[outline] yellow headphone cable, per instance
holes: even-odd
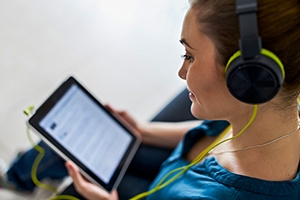
[[[30,128],[27,124],[26,131],[28,139],[35,150],[39,152],[38,156],[36,157],[32,166],[31,174],[31,178],[34,184],[38,187],[43,189],[48,190],[54,193],[56,195],[55,196],[50,198],[50,200],[79,200],[79,199],[73,196],[69,195],[58,195],[58,191],[52,186],[48,184],[42,183],[42,182],[38,180],[37,175],[38,166],[45,154],[45,150],[40,146],[35,143],[32,138],[30,134]],[[31,106],[24,110],[24,112],[29,118],[31,115],[31,111],[32,111],[34,107],[32,106]]]
[[[150,190],[137,195],[131,198],[130,200],[136,200],[141,199],[152,194],[161,189],[165,187],[174,181],[183,174],[189,169],[193,166],[198,163],[213,149],[221,144],[230,140],[232,140],[238,137],[251,125],[255,118],[257,113],[258,106],[254,104],[254,107],[252,115],[250,119],[246,125],[244,127],[238,134],[230,138],[220,141],[228,132],[231,128],[231,125],[228,126],[217,139],[198,155],[189,165],[177,168],[171,171],[164,176],[153,189]],[[179,172],[178,173],[167,181],[165,182],[166,179],[171,175],[175,173],[175,172]]]
[[[236,135],[230,138],[220,141],[228,132],[231,128],[231,125],[228,126],[217,139],[198,155],[189,165],[177,168],[171,171],[164,176],[153,189],[150,190],[137,195],[131,198],[130,200],[136,200],[141,199],[152,194],[161,189],[165,187],[174,181],[188,170],[193,166],[198,163],[213,149],[219,145],[230,140],[232,140],[238,137],[251,125],[255,118],[257,113],[258,106],[254,105],[253,113],[249,121],[241,131]],[[32,180],[37,187],[45,189],[52,192],[56,195],[49,200],[58,200],[62,199],[69,200],[78,200],[78,198],[70,195],[58,195],[57,196],[58,192],[53,186],[40,182],[37,177],[37,171],[39,164],[44,156],[45,150],[34,142],[30,134],[30,129],[28,125],[26,130],[29,141],[36,151],[40,152],[34,161],[32,166],[31,175]],[[33,106],[30,106],[23,112],[30,117]],[[165,181],[169,176],[175,173],[175,172],[179,172],[177,174],[167,181]]]

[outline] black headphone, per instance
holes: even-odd
[[[257,0],[236,0],[236,11],[239,18],[239,22],[241,39],[239,41],[240,50],[231,57],[228,62],[225,69],[227,86],[232,95],[237,99],[245,103],[254,104],[258,104],[266,102],[272,99],[278,92],[283,82],[285,74],[283,65],[278,57],[271,52],[261,47],[261,39],[258,34],[257,17],[256,12],[258,11]]]

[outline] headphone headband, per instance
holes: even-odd
[[[239,40],[239,44],[243,59],[250,59],[260,54],[261,48],[261,40],[258,33],[257,16],[256,11],[257,13],[258,9],[257,0],[236,0],[236,12],[239,18],[239,22],[241,39]]]

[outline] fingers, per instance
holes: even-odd
[[[73,163],[69,161],[67,161],[66,164],[66,166],[68,170],[70,176],[72,177],[74,185],[77,191],[81,193],[85,190],[86,184],[87,181],[85,180],[79,172],[78,167]]]
[[[142,130],[139,122],[134,119],[127,111],[123,110],[116,110],[112,108],[109,104],[105,104],[105,107],[112,113],[122,122],[135,133],[135,135],[142,137],[141,136],[141,130]]]
[[[107,108],[110,112],[116,113],[115,109],[112,108],[110,104],[106,104],[104,105],[106,109]]]
[[[127,111],[123,110],[116,110],[112,108],[109,104],[105,104],[105,106],[110,112],[114,114],[119,118],[121,118],[121,119],[126,121],[129,125],[135,129],[137,129],[137,122]]]
[[[117,192],[115,191],[110,194],[106,191],[98,186],[86,180],[80,173],[78,168],[75,164],[70,161],[67,161],[65,165],[68,170],[70,176],[72,177],[74,186],[77,191],[78,192],[87,199],[96,200],[117,200],[118,198]]]
[[[105,107],[111,112],[120,116],[125,115],[123,114],[128,113],[126,111],[122,110],[117,110],[113,108],[110,104],[105,104]]]

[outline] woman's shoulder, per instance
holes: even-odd
[[[300,189],[300,174],[299,169],[296,177],[292,180],[282,181],[269,181],[260,179],[237,174],[232,173],[220,165],[215,157],[212,156],[207,158],[201,165],[196,166],[191,170],[199,174],[208,176],[206,178],[202,177],[201,185],[205,185],[211,188],[206,191],[210,192],[212,196],[217,196],[223,193],[222,195],[229,193],[231,194],[231,199],[245,199],[245,197],[249,197],[249,199],[259,199],[263,197],[266,199],[276,199],[276,197],[287,197],[284,199],[300,199],[298,192]]]

